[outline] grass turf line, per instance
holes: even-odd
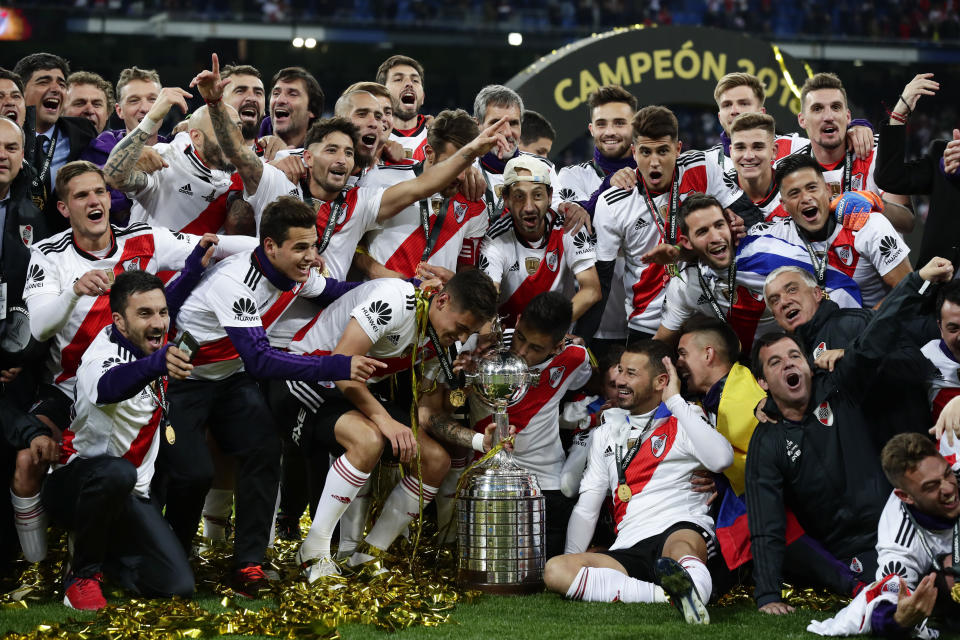
[[[345,640],[426,638],[432,640],[457,640],[486,639],[491,637],[554,640],[579,636],[594,639],[625,639],[707,637],[723,640],[759,640],[787,638],[816,638],[804,630],[809,620],[830,617],[829,613],[804,610],[785,616],[766,616],[747,606],[710,607],[711,625],[707,628],[692,628],[684,624],[678,613],[670,605],[656,604],[590,603],[566,601],[553,593],[521,597],[484,596],[476,604],[459,604],[453,613],[451,623],[432,628],[416,627],[392,634],[366,625],[354,624],[341,625],[339,631]],[[57,603],[32,605],[27,609],[0,609],[0,633],[30,631],[40,624],[63,621],[69,618],[82,619],[93,618],[93,614],[72,611]],[[197,600],[203,607],[213,612],[223,612],[216,597],[202,597]],[[221,636],[225,638],[267,638],[267,636]],[[948,640],[960,640],[958,636],[944,636]]]

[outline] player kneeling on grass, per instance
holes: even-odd
[[[620,360],[617,378],[619,409],[607,409],[604,422],[592,435],[587,468],[580,486],[580,496],[569,522],[565,554],[548,560],[545,572],[546,587],[573,599],[593,601],[664,602],[666,593],[688,623],[707,624],[709,620],[705,605],[712,592],[712,580],[705,563],[715,544],[712,520],[708,513],[708,494],[692,492],[688,480],[694,470],[705,468],[718,474],[731,464],[734,452],[728,441],[712,428],[701,411],[680,397],[680,380],[669,357],[670,347],[656,340],[643,340],[627,347]],[[608,492],[612,492],[618,536],[608,552],[585,553],[602,503]]]
[[[167,375],[184,379],[192,368],[185,353],[165,343],[171,315],[160,278],[140,270],[119,274],[109,294],[113,323],[101,330],[83,355],[77,376],[74,422],[64,431],[60,466],[49,475],[42,491],[42,502],[55,521],[70,530],[72,550],[64,588],[64,604],[75,609],[98,610],[106,605],[100,586],[104,575],[126,590],[152,597],[191,596],[195,582],[184,551],[158,509],[150,503],[149,490],[161,435],[172,429],[166,421],[166,397]],[[183,297],[176,282],[169,288],[171,308]],[[180,285],[190,278],[185,269]],[[195,255],[206,249],[198,246]]]

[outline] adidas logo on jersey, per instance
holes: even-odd
[[[299,197],[300,194],[296,188],[290,190],[290,192],[286,195],[294,197]]]
[[[489,262],[485,256],[481,254],[478,260],[478,268],[482,271],[487,271],[489,268]]]
[[[633,230],[638,231],[644,228],[649,225],[648,221],[641,217],[635,222]]]
[[[37,288],[41,286],[45,278],[44,270],[37,263],[30,266],[27,275],[27,280],[28,284],[25,287],[26,290]]]
[[[377,300],[371,303],[368,308],[363,308],[362,312],[372,327],[383,326],[387,325],[390,321],[392,317],[392,312],[389,306],[386,302]]]
[[[179,188],[179,192],[186,195],[192,196],[193,194],[192,189],[190,183],[187,183],[187,184]]]
[[[604,452],[604,457],[608,457],[613,455],[614,452],[610,446],[608,446]]]
[[[709,298],[707,297],[705,293],[701,293],[696,302],[696,306],[707,304],[709,303]]]
[[[248,322],[257,320],[256,316],[257,310],[254,301],[248,298],[240,298],[233,303],[232,308],[235,314],[235,319],[239,321]]]
[[[182,233],[178,231],[171,231],[171,232],[176,238],[180,240],[184,240],[186,236]]]
[[[399,342],[400,338],[400,334],[392,334],[386,336],[386,339],[395,346],[397,346]]]
[[[519,261],[516,261],[508,270],[508,272],[518,272],[520,269]]]
[[[880,240],[879,248],[880,254],[885,264],[890,264],[902,254],[902,248],[899,247],[895,238],[891,236],[886,236]]]

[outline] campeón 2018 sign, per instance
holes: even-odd
[[[765,111],[777,119],[779,130],[792,131],[797,130],[796,115],[799,111],[799,88],[812,72],[806,64],[781,52],[774,44],[730,31],[697,27],[665,27],[645,28],[638,26],[617,29],[574,42],[540,59],[512,78],[506,85],[519,92],[527,108],[540,112],[553,124],[559,134],[553,148],[562,149],[585,132],[590,116],[586,103],[590,93],[603,84],[619,84],[637,96],[641,106],[656,104],[714,105],[713,91],[718,80],[727,73],[741,71],[755,74],[766,87]]]

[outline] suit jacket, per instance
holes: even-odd
[[[92,122],[84,118],[76,117],[60,117],[56,124],[60,131],[60,135],[65,135],[69,141],[70,148],[66,163],[79,159],[82,153],[97,135],[96,129]],[[25,142],[24,155],[25,159],[38,173],[43,160],[35,155],[36,134],[34,126],[35,120],[35,107],[28,107],[26,111],[25,126]],[[51,188],[44,205],[43,212],[53,234],[69,228],[69,220],[61,215],[56,206],[56,195],[54,191],[54,186],[51,182]]]
[[[880,127],[877,165],[875,171],[875,181],[880,188],[893,193],[908,195],[930,195],[929,213],[925,224],[919,253],[915,263],[919,267],[925,265],[930,259],[937,256],[958,261],[952,248],[960,243],[960,217],[956,213],[960,207],[960,178],[946,176],[939,166],[948,140],[935,140],[931,142],[926,155],[919,159],[908,162],[904,160],[906,127],[887,125]]]

